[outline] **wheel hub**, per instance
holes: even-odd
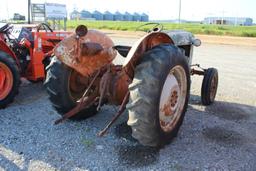
[[[187,84],[185,71],[182,67],[178,66],[176,66],[171,70],[166,79],[161,93],[159,109],[159,118],[160,126],[164,132],[168,132],[171,131],[178,121],[185,103]]]
[[[175,107],[177,103],[178,97],[178,92],[176,90],[172,92],[171,95],[171,107]]]
[[[10,92],[12,88],[13,82],[13,76],[11,71],[4,63],[0,62],[0,100],[2,100],[7,97]]]
[[[71,98],[75,101],[76,101],[82,97],[84,93],[84,92],[90,83],[90,79],[89,77],[85,77],[80,74],[74,70],[72,70],[69,76],[68,81],[68,92]],[[90,91],[89,95],[91,93]]]
[[[211,82],[210,93],[210,99],[213,101],[216,95],[217,89],[217,75],[214,75],[214,76]]]

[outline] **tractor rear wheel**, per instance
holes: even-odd
[[[15,96],[18,92],[19,87],[20,83],[20,76],[18,67],[15,61],[11,56],[4,52],[0,52],[0,109],[5,107],[12,102],[13,102]]]
[[[60,61],[55,57],[54,56],[50,63],[46,68],[47,73],[46,78],[44,84],[49,95],[49,98],[52,104],[52,105],[57,111],[60,115],[63,115],[68,112],[76,106],[77,102],[82,96],[85,90],[89,84],[88,80],[81,82],[81,80],[82,76],[77,72],[73,69],[67,66]],[[69,119],[84,119],[94,115],[97,113],[97,104],[94,104],[89,107],[84,109]]]
[[[172,139],[176,136],[184,118],[188,103],[190,87],[190,79],[189,68],[187,59],[177,47],[167,44],[163,44],[153,48],[144,54],[140,63],[136,68],[134,78],[132,82],[129,86],[130,96],[130,100],[127,106],[129,114],[128,126],[129,124],[132,129],[132,136],[142,144],[148,146],[161,146],[170,143]]]

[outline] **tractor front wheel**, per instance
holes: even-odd
[[[205,72],[202,84],[201,91],[201,100],[203,105],[209,105],[213,103],[214,102],[217,91],[218,85],[218,73],[217,69],[213,68],[208,68]]]
[[[46,67],[47,74],[46,77],[44,84],[49,95],[49,98],[51,102],[53,107],[56,109],[59,114],[63,115],[68,112],[76,106],[78,100],[82,97],[84,92],[89,84],[89,79],[83,77],[77,72],[73,69],[67,66],[60,61],[55,57],[53,57],[50,64]],[[97,104],[94,104],[84,109],[69,119],[84,119],[94,115],[97,113]]]
[[[3,108],[4,108],[13,101],[15,96],[18,92],[20,81],[20,77],[19,70],[15,61],[12,57],[4,52],[0,52],[0,109]]]
[[[168,44],[164,44],[155,47],[144,54],[140,63],[136,68],[134,78],[132,82],[129,86],[130,96],[130,100],[127,106],[129,114],[128,126],[129,124],[132,128],[132,136],[142,144],[148,146],[161,146],[170,143],[172,139],[176,136],[181,125],[187,108],[190,88],[190,77],[187,59],[177,47]]]

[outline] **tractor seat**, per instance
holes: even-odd
[[[6,23],[1,27],[0,28],[0,33],[5,33],[7,30],[9,26],[9,25],[10,24]]]
[[[26,38],[31,43],[32,49],[34,46],[34,40],[31,30],[30,30],[27,28],[23,27],[21,30],[21,31],[18,37],[18,42],[19,42],[24,38]]]

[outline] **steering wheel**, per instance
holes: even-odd
[[[140,30],[140,28],[150,25],[153,25],[153,27],[145,32],[149,32],[147,33],[161,31],[163,30],[163,24],[159,23],[151,22],[149,23],[148,23],[141,25],[136,28],[136,31]],[[142,30],[145,31],[145,29]]]
[[[39,23],[41,24],[38,24],[37,28],[37,32],[39,32],[41,30],[45,30],[47,33],[49,29],[50,32],[54,32],[53,31],[48,24],[44,23]]]

